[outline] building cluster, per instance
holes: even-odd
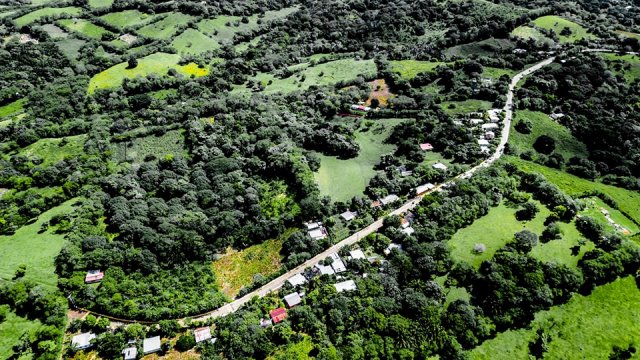
[[[496,132],[500,127],[499,122],[500,124],[501,119],[500,115],[502,111],[501,109],[489,109],[486,113],[478,112],[468,114],[467,122],[471,131],[478,134],[477,142],[481,150],[485,154],[491,154],[490,146],[492,140],[496,139]],[[458,124],[462,125],[461,120]]]

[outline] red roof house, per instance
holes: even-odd
[[[434,149],[432,145],[433,144],[427,143],[422,143],[424,144],[420,144],[420,146],[421,150],[426,151],[432,151]]]
[[[85,277],[85,283],[93,283],[98,282],[102,280],[104,276],[104,272],[103,272],[99,270],[91,270],[89,271],[88,271]]]
[[[271,311],[270,316],[274,324],[278,323],[286,319],[287,315],[286,309],[281,307]]]

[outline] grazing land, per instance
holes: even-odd
[[[491,102],[481,100],[469,99],[471,100],[459,101],[449,101],[441,103],[441,106],[444,111],[450,114],[455,115],[467,114],[473,112],[485,111],[492,108]]]
[[[55,16],[62,15],[75,16],[79,15],[82,11],[82,9],[77,7],[63,7],[59,8],[45,8],[37,10],[22,16],[16,19],[14,19],[14,23],[18,26],[24,26],[36,21],[46,16]]]
[[[41,29],[47,33],[51,38],[55,39],[64,38],[68,37],[68,33],[59,27],[53,24],[45,24],[40,26],[37,28]]]
[[[401,77],[410,80],[416,77],[420,73],[433,71],[437,66],[446,64],[443,62],[435,62],[412,60],[401,60],[399,61],[390,61],[392,71],[399,73]]]
[[[626,80],[630,83],[640,78],[640,57],[637,55],[632,55],[628,54],[624,55],[620,55],[613,53],[603,53],[602,55],[607,62],[616,74],[622,75]]]
[[[86,135],[79,135],[63,138],[48,138],[42,139],[20,150],[20,154],[29,158],[37,157],[43,160],[42,165],[45,166],[53,164],[66,158],[81,155],[83,151],[83,146],[86,139]]]
[[[321,165],[316,175],[321,194],[330,196],[333,201],[346,201],[355,196],[362,196],[369,181],[377,172],[373,169],[379,162],[382,155],[392,152],[395,147],[385,142],[394,126],[402,122],[402,119],[381,119],[375,121],[373,126],[367,131],[357,130],[355,139],[360,147],[360,151],[357,157],[345,160],[332,156],[320,155]]]
[[[188,29],[174,38],[171,45],[180,53],[191,54],[199,54],[211,50],[215,50],[221,47],[218,42],[205,35],[199,31],[194,29]]]
[[[186,25],[190,21],[194,19],[192,16],[180,13],[173,12],[168,14],[160,20],[152,23],[143,27],[138,30],[138,34],[155,39],[168,39],[174,35],[179,29],[179,27]],[[158,16],[163,16],[162,14]]]
[[[26,98],[23,98],[3,106],[0,106],[0,119],[10,116],[14,116],[20,113],[24,110],[24,106],[26,102]]]
[[[528,26],[519,26],[513,30],[511,34],[516,37],[527,40],[531,39],[543,42],[552,43],[554,42],[536,28]]]
[[[450,48],[445,51],[445,55],[452,56],[464,57],[475,56],[486,56],[495,57],[501,52],[515,48],[515,45],[510,40],[504,39],[492,39],[483,40],[466,44],[458,45]]]
[[[570,43],[585,39],[595,39],[594,35],[588,33],[586,29],[580,25],[574,22],[558,16],[549,15],[537,18],[533,22],[536,26],[544,29],[553,30],[558,36],[561,43]],[[565,29],[569,29],[571,33],[568,35],[561,35],[561,32]]]
[[[224,15],[211,19],[204,19],[198,23],[198,29],[208,36],[221,43],[231,43],[236,33],[242,33],[255,30],[260,26],[257,20],[268,21],[283,18],[297,11],[298,7],[290,7],[284,8],[278,11],[266,11],[264,17],[259,17],[258,15],[248,16],[244,22],[241,16],[230,16]]]
[[[56,44],[64,55],[71,60],[75,60],[79,57],[80,53],[80,49],[86,44],[86,41],[79,39],[71,38],[67,38],[60,41],[57,41]]]
[[[58,21],[58,24],[72,31],[78,32],[86,36],[97,39],[101,39],[102,35],[106,34],[110,34],[111,32],[86,20],[80,19],[65,19]]]
[[[9,312],[6,319],[0,323],[0,358],[5,359],[11,359],[14,354],[12,348],[24,334],[35,330],[41,325],[39,321],[32,321],[16,315],[14,312]]]
[[[137,10],[126,10],[119,12],[111,13],[101,16],[101,19],[105,21],[111,25],[122,29],[129,27],[139,27],[149,23],[153,21],[159,15],[152,15],[141,12]]]
[[[90,7],[96,9],[109,7],[113,4],[114,0],[88,0],[88,3]]]
[[[130,141],[114,144],[114,152],[115,156],[118,161],[130,161],[137,164],[141,163],[148,156],[152,155],[158,158],[163,158],[169,154],[177,156],[189,157],[184,145],[184,137],[180,130],[173,130],[159,136],[153,135],[134,139]]]
[[[180,56],[176,54],[160,53],[155,53],[139,59],[138,60],[138,66],[132,69],[128,69],[128,63],[124,62],[114,66],[96,75],[90,80],[89,89],[89,94],[97,89],[120,86],[125,78],[134,78],[139,76],[143,77],[154,73],[161,76],[166,75],[168,70],[172,68],[182,75],[189,76],[193,75],[197,77],[206,75],[209,70],[199,68],[196,64],[192,63],[185,65],[177,65],[180,60]]]
[[[544,358],[565,359],[607,359],[614,345],[625,349],[631,344],[637,347],[640,343],[640,327],[637,326],[640,321],[640,292],[633,277],[629,276],[597,288],[588,296],[576,295],[567,303],[536,314],[535,319],[527,329],[511,330],[498,334],[495,339],[491,339],[469,352],[471,359],[485,359],[524,360],[529,359],[528,343],[535,340],[537,330],[542,329],[550,337],[547,344],[548,349]]]

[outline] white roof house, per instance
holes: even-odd
[[[161,349],[161,343],[160,336],[156,336],[151,338],[147,338],[143,340],[143,352],[145,355],[148,354],[160,351]]]
[[[92,340],[96,338],[96,334],[89,332],[85,333],[83,333],[76,335],[72,338],[72,347],[76,348],[77,349],[84,349],[88,348],[92,346],[91,341]]]
[[[490,144],[488,140],[484,139],[479,139],[478,142],[479,145],[484,146],[488,146]]]
[[[496,123],[486,123],[488,124],[484,124],[480,127],[484,130],[495,129],[499,128],[499,125]]]
[[[345,291],[357,290],[357,286],[353,280],[348,280],[346,281],[334,284],[334,286],[339,293]]]
[[[473,125],[478,125],[484,123],[484,120],[483,119],[479,119],[473,118],[474,119],[469,119],[469,122]]]
[[[361,249],[358,249],[350,251],[350,255],[352,259],[366,259],[365,255]]]
[[[492,131],[486,131],[484,135],[485,139],[486,139],[490,140],[495,138],[495,133]]]
[[[388,204],[396,201],[400,199],[399,198],[398,196],[394,194],[391,194],[379,200],[383,205],[387,205]]]
[[[409,170],[405,170],[401,171],[401,173],[402,178],[403,177],[410,176],[413,174],[413,171]]]
[[[209,340],[212,338],[210,327],[202,327],[204,328],[199,328],[194,330],[194,334],[196,342],[197,343],[204,341]]]
[[[416,188],[416,195],[419,195],[435,188],[435,185],[431,183],[428,183],[421,185]]]
[[[339,215],[346,221],[349,221],[353,219],[357,216],[357,212],[353,212],[349,210],[348,210]]]
[[[400,244],[392,243],[388,245],[388,247],[384,250],[384,254],[386,255],[389,255],[393,249],[395,249],[402,250],[402,246]]]
[[[412,227],[408,226],[410,227],[403,228],[402,231],[404,233],[408,235],[411,235],[415,233],[415,231]]]
[[[440,170],[446,170],[447,168],[447,166],[439,162],[437,163],[432,165],[433,168]]]
[[[125,348],[122,352],[124,360],[135,360],[137,357],[137,348],[135,347],[127,347],[129,348]]]
[[[335,272],[331,266],[326,266],[319,263],[314,266],[320,271],[320,274],[325,275],[331,275],[335,274]]]
[[[296,286],[302,285],[306,283],[307,283],[307,279],[301,274],[296,274],[287,280],[291,285],[295,287]]]
[[[491,152],[489,147],[485,146],[481,146],[480,148],[481,152],[485,154],[489,154]]]
[[[284,297],[284,300],[289,308],[291,308],[301,303],[301,298],[299,293],[298,292],[294,292],[294,293],[289,294]]]
[[[322,228],[319,228],[311,230],[308,233],[311,238],[315,240],[320,240],[326,238],[328,235],[325,228],[324,230],[323,226]]]
[[[329,255],[333,260],[332,264],[331,262],[331,267],[332,267],[335,273],[339,273],[343,272],[347,270],[345,265],[344,263],[337,253],[333,253]]]
[[[499,122],[500,120],[499,113],[500,115],[501,111],[500,109],[492,109],[487,111],[489,118],[490,121],[494,123]]]
[[[305,223],[307,230],[311,230],[316,229],[322,227],[322,223],[320,222],[309,222]]]

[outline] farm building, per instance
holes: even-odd
[[[143,354],[146,354],[145,355],[157,352],[161,350],[161,341],[160,336],[156,336],[151,338],[147,338],[143,340]]]
[[[289,294],[284,297],[284,300],[288,307],[289,308],[291,308],[301,303],[301,297],[299,293],[298,292],[294,292],[294,293]]]
[[[92,270],[88,271],[85,277],[85,283],[93,283],[98,282],[102,280],[104,276],[103,272],[99,270]]]
[[[496,129],[499,128],[499,125],[495,123],[487,123],[489,124],[484,124],[480,127],[484,130]]]
[[[210,327],[205,327],[201,328],[198,328],[194,330],[194,334],[196,342],[197,343],[208,340],[211,340],[212,338]]]
[[[135,347],[127,347],[129,348],[125,348],[122,352],[124,360],[135,360],[137,357],[137,348]]]
[[[96,337],[95,333],[88,332],[87,333],[83,333],[73,336],[71,344],[76,349],[86,349],[92,346],[91,340],[95,339]]]
[[[353,212],[349,210],[348,210],[344,212],[339,215],[346,221],[349,221],[353,219],[357,216],[357,212]]]
[[[350,255],[352,259],[366,259],[365,255],[361,249],[358,249],[350,251]]]
[[[447,170],[447,166],[439,162],[437,163],[432,165],[433,168],[439,170]]]
[[[432,151],[434,148],[432,144],[428,143],[421,143],[420,146],[421,150],[426,151]]]
[[[286,319],[287,315],[287,313],[286,309],[281,307],[271,311],[270,314],[271,319],[274,324],[281,322]]]
[[[309,236],[314,240],[318,240],[326,238],[328,234],[325,228],[321,222],[309,222],[305,224],[307,228]]]
[[[346,281],[334,284],[334,288],[335,287],[337,292],[339,293],[344,291],[348,291],[357,290],[357,286],[353,280],[348,280]]]
[[[296,274],[287,280],[291,285],[295,287],[296,286],[302,285],[306,283],[307,283],[307,279],[301,274]]]
[[[399,200],[399,198],[398,196],[394,194],[391,194],[379,200],[382,205],[386,205],[394,202],[398,200]]]
[[[421,185],[416,188],[416,195],[420,195],[426,192],[435,188],[435,185],[431,183],[427,183],[422,185]]]

